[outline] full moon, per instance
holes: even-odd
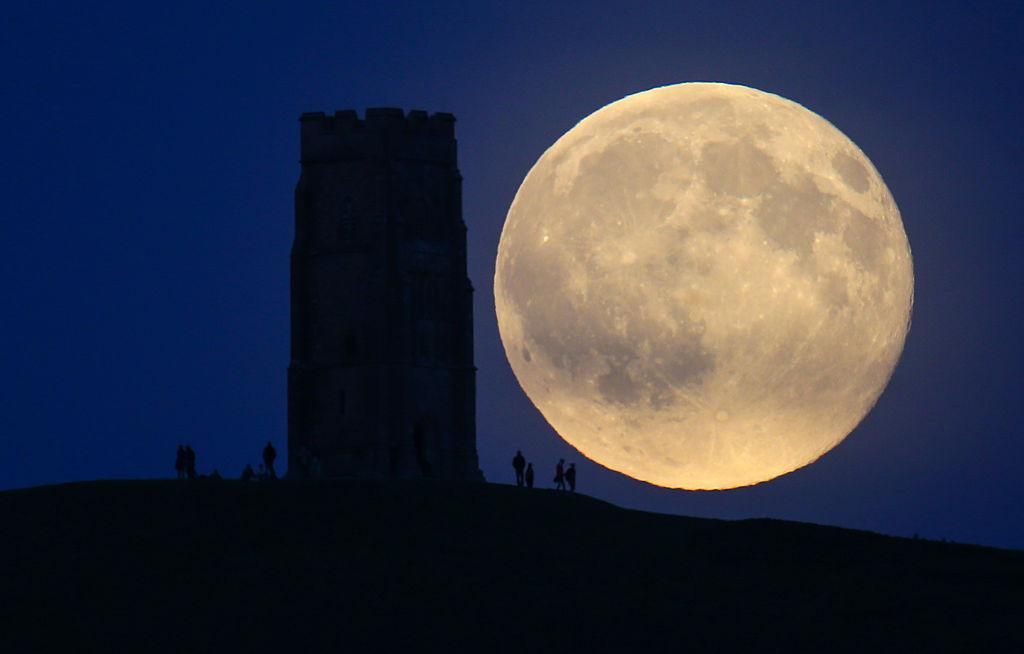
[[[498,325],[508,360],[526,394],[561,437],[595,463],[664,488],[725,489],[761,483],[811,463],[842,441],[872,408],[891,377],[905,342],[913,299],[913,274],[910,248],[896,203],[873,164],[849,138],[820,116],[780,96],[737,85],[689,82],[630,95],[591,114],[554,143],[528,172],[508,212],[498,248],[494,289]]]

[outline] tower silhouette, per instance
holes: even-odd
[[[301,173],[295,192],[295,233],[291,259],[291,360],[288,377],[288,443],[290,476],[405,477],[481,480],[475,441],[475,369],[473,361],[472,288],[466,272],[466,227],[461,214],[461,177],[457,165],[453,115],[377,107],[360,119],[353,110],[301,115]]]

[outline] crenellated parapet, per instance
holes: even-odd
[[[455,117],[449,113],[439,112],[431,114],[421,110],[412,110],[407,113],[398,108],[368,108],[363,119],[353,110],[338,110],[332,116],[321,112],[304,113],[300,118],[301,128],[301,160],[303,164],[350,160],[383,159],[405,159],[455,165],[457,152],[454,131]]]

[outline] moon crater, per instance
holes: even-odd
[[[812,462],[843,439],[874,405],[897,363],[907,331],[913,291],[911,254],[896,205],[872,163],[849,139],[821,117],[788,100],[748,88],[721,84],[683,84],[632,95],[592,114],[554,143],[530,170],[510,208],[499,244],[495,278],[495,301],[501,338],[521,387],[558,433],[586,456],[614,470],[661,486],[696,489],[730,488],[762,482]]]

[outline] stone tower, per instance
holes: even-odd
[[[430,478],[481,481],[475,439],[475,370],[473,358],[472,289],[466,270],[466,227],[461,215],[461,178],[457,165],[453,115],[377,107],[360,119],[354,111],[301,115],[301,173],[295,192],[295,235],[291,258],[291,359],[288,378],[288,450],[291,476]]]

